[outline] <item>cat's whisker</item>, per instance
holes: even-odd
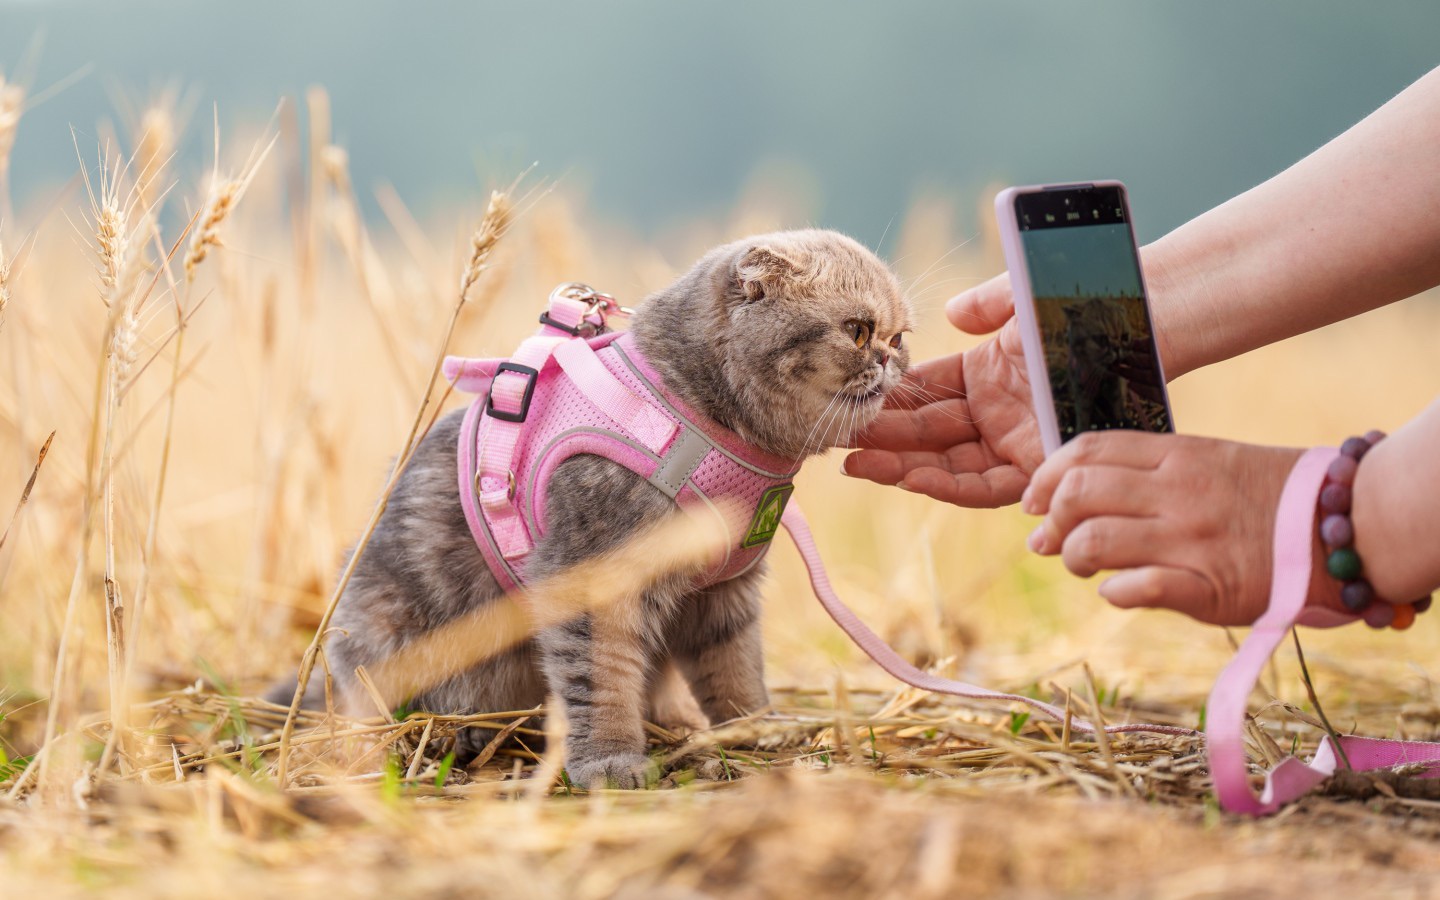
[[[909,282],[912,285],[920,283],[926,277],[941,263],[964,247],[971,243],[978,237],[978,233],[966,239],[953,247],[930,264],[924,271]]]
[[[837,409],[836,404],[844,395],[843,389],[835,392],[830,401],[817,419],[801,445],[806,451],[810,451],[812,438],[816,441],[813,452],[820,452],[828,446],[825,438],[828,433],[829,425],[821,427],[833,410]],[[815,432],[819,429],[818,436]]]
[[[947,401],[953,401],[965,399],[965,395],[960,393],[953,397],[943,398],[930,396],[925,392],[919,390],[910,385],[902,384],[894,388],[898,392],[904,392],[903,395],[909,397],[919,397],[925,400],[925,405],[932,411],[961,424],[972,425],[976,424],[978,420],[965,415],[953,412],[945,405]]]

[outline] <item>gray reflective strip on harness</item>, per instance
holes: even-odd
[[[649,482],[673,500],[713,446],[711,442],[699,431],[687,423],[663,457],[663,461],[649,478]]]

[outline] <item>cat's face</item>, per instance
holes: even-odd
[[[765,442],[791,456],[801,456],[846,443],[871,421],[883,406],[886,395],[899,384],[909,362],[907,335],[913,325],[913,313],[890,269],[874,254],[848,237],[830,231],[808,230],[763,235],[733,244],[726,264],[721,357],[727,382],[755,408],[747,411],[752,426],[764,432]]]

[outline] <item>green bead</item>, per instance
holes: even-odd
[[[1354,550],[1349,548],[1342,548],[1332,552],[1327,559],[1327,570],[1332,577],[1342,581],[1354,580],[1360,576],[1362,569],[1360,559]]]

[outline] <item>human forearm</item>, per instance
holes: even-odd
[[[1142,250],[1165,371],[1172,378],[1197,368],[1407,297],[1440,282],[1440,154],[1440,71],[1432,71],[1367,118],[1281,174],[1184,225]]]
[[[1365,575],[1380,596],[1395,602],[1407,602],[1440,588],[1440,453],[1440,400],[1435,401],[1425,411],[1367,453],[1356,477],[1352,514],[1356,538],[1356,549],[1364,563]]]

